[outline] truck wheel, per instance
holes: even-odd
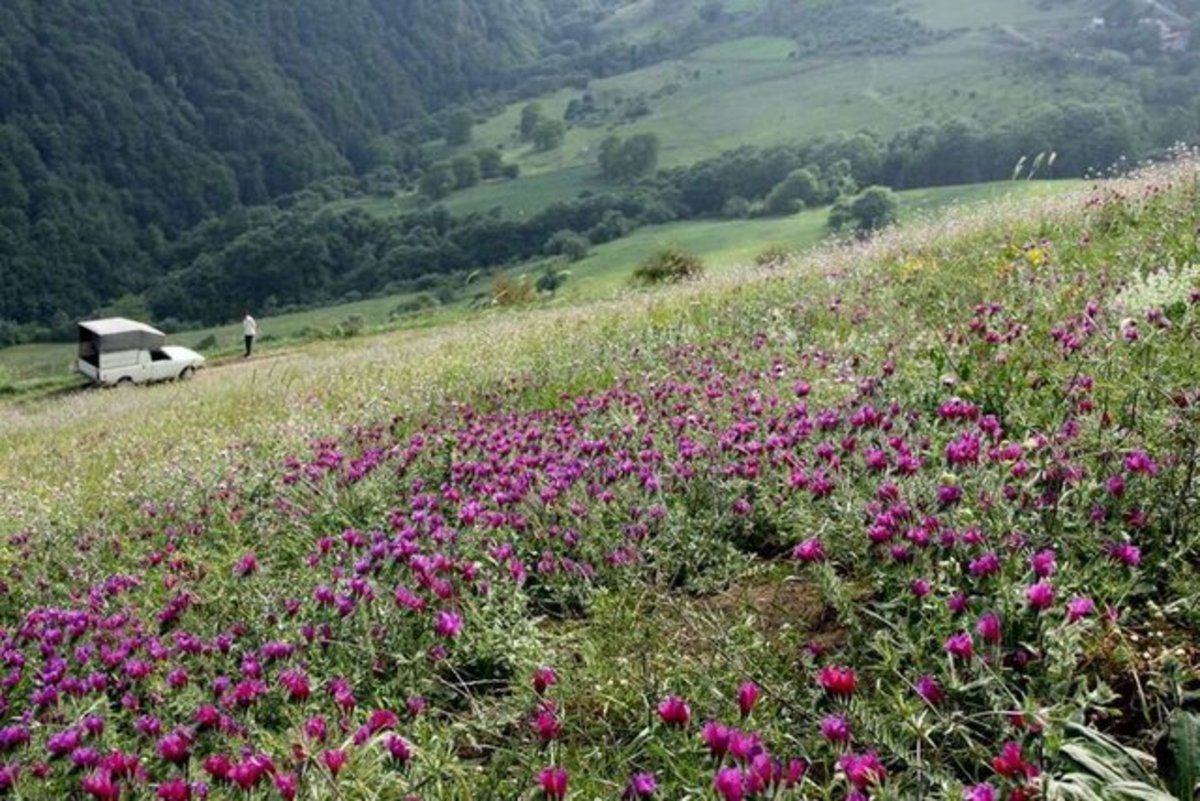
[[[183,369],[179,375],[179,380],[185,381],[190,380],[194,376],[195,372],[195,368],[190,366]]]
[[[130,387],[134,384],[132,378],[128,376],[124,376],[118,380],[115,386],[118,388],[125,388]]]

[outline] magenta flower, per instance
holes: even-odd
[[[74,728],[70,728],[52,735],[47,741],[46,748],[52,757],[59,757],[67,755],[81,744],[82,738],[80,731]]]
[[[84,778],[81,783],[82,790],[97,801],[119,801],[120,793],[120,785],[114,778],[109,770],[105,768],[100,768]]]
[[[969,597],[962,593],[955,593],[947,599],[947,606],[950,611],[955,614],[961,614],[969,609],[970,601]]]
[[[1002,624],[1001,619],[998,614],[992,611],[988,611],[981,615],[976,624],[976,631],[986,642],[994,644],[1001,642],[1002,638]]]
[[[732,730],[720,723],[710,720],[705,723],[701,730],[701,736],[708,748],[713,758],[719,761],[725,756],[729,749]]]
[[[368,719],[367,726],[371,734],[375,734],[381,731],[393,729],[398,725],[399,719],[395,712],[385,709],[377,709],[371,713]]]
[[[819,538],[814,537],[803,541],[794,547],[792,553],[792,558],[803,563],[812,563],[824,561],[826,559],[826,555],[823,544]]]
[[[1038,767],[1024,760],[1020,743],[1009,741],[1003,745],[999,754],[992,761],[993,768],[998,775],[1011,779],[1031,779],[1039,775]]]
[[[882,783],[888,773],[878,758],[877,754],[873,751],[862,754],[847,753],[838,760],[838,766],[845,774],[848,781],[856,788],[861,790],[873,785]]]
[[[743,717],[749,716],[760,696],[760,688],[754,681],[747,681],[740,685],[738,692],[738,698],[739,708]]]
[[[1096,607],[1093,600],[1086,597],[1076,596],[1068,601],[1067,606],[1067,622],[1073,623],[1091,615],[1095,612]]]
[[[963,493],[961,486],[954,484],[944,484],[938,486],[936,493],[939,505],[944,507],[956,504],[962,499]]]
[[[964,796],[964,801],[997,801],[998,796],[995,788],[991,784],[984,783],[975,786],[966,790]]]
[[[328,733],[327,725],[325,719],[320,716],[314,716],[305,721],[304,727],[304,731],[307,738],[315,742],[322,743],[326,740]]]
[[[918,598],[923,598],[930,594],[932,587],[928,580],[921,578],[917,578],[912,581],[910,585],[910,591]]]
[[[994,551],[989,551],[974,559],[969,564],[969,570],[972,575],[978,577],[983,577],[995,574],[1001,570],[1001,563],[998,555]]]
[[[411,748],[406,740],[402,737],[398,735],[390,735],[384,742],[385,746],[393,760],[399,763],[403,766],[409,762],[412,756]]]
[[[437,613],[435,619],[435,633],[439,636],[448,639],[452,639],[458,637],[462,630],[463,626],[463,620],[460,615],[452,611],[446,610],[442,610]]]
[[[562,724],[555,712],[553,703],[544,704],[542,708],[534,717],[532,724],[541,742],[546,743],[556,739],[561,732]]]
[[[1135,567],[1140,565],[1141,557],[1141,553],[1139,548],[1129,543],[1121,543],[1112,546],[1109,551],[1111,557],[1115,560],[1129,567]]]
[[[658,714],[665,725],[677,727],[686,727],[690,720],[690,707],[681,697],[671,695],[662,699],[658,706]]]
[[[853,669],[840,666],[826,666],[819,672],[817,682],[822,688],[831,694],[849,696],[855,692],[857,685],[857,677]]]
[[[9,791],[16,783],[19,778],[21,766],[16,762],[0,765],[0,794]]]
[[[851,727],[849,721],[844,717],[837,715],[832,715],[824,718],[820,723],[820,734],[831,742],[840,745],[847,744],[851,738]]]
[[[254,553],[247,553],[239,559],[233,569],[234,575],[238,577],[252,575],[258,571],[258,562]]]
[[[747,732],[736,729],[731,729],[729,737],[729,755],[736,761],[740,763],[748,763],[763,752],[764,748],[760,737],[757,733]]]
[[[290,773],[278,773],[272,778],[276,789],[283,801],[293,801],[297,796],[299,788],[299,780],[296,774]]]
[[[728,767],[718,771],[714,776],[713,785],[716,792],[724,801],[741,801],[745,798],[743,786],[743,775],[740,769],[736,767]]]
[[[406,710],[411,717],[417,717],[425,710],[428,704],[427,700],[423,696],[415,695],[409,697],[406,701]]]
[[[548,687],[556,683],[558,678],[556,673],[551,667],[543,666],[535,670],[532,677],[532,684],[535,691],[540,695],[544,693]]]
[[[568,771],[562,768],[546,767],[539,772],[539,783],[545,797],[554,801],[560,801],[565,798],[568,789],[569,775]]]
[[[973,655],[973,641],[971,635],[966,632],[958,632],[947,639],[944,646],[945,651],[952,656],[967,660],[971,659]]]
[[[924,674],[915,681],[915,689],[918,695],[929,704],[935,706],[939,705],[944,699],[944,692],[936,678],[930,674]]]
[[[160,801],[189,801],[192,797],[192,788],[184,778],[176,778],[171,780],[163,782],[157,787],[156,796]]]
[[[335,779],[346,763],[348,756],[345,750],[339,749],[330,749],[322,752],[322,760],[332,775]]]
[[[634,774],[631,778],[629,784],[622,796],[623,801],[631,801],[635,799],[652,797],[657,788],[657,782],[654,773],[645,772]]]
[[[215,781],[222,781],[230,779],[230,775],[233,767],[233,762],[227,755],[219,754],[212,754],[204,759],[202,766],[203,770]]]
[[[191,742],[185,732],[175,731],[158,740],[157,747],[159,756],[168,762],[179,764],[186,762],[190,758]]]
[[[1053,605],[1055,596],[1053,586],[1046,582],[1039,582],[1026,588],[1025,595],[1030,607],[1038,611],[1043,611]]]
[[[85,746],[76,749],[70,753],[70,760],[75,767],[80,768],[94,768],[100,761],[100,756],[96,749]]]
[[[1056,569],[1056,563],[1054,550],[1049,549],[1045,549],[1034,554],[1030,560],[1031,566],[1035,574],[1040,578],[1047,578],[1053,575]]]
[[[1155,476],[1158,472],[1158,465],[1150,456],[1143,451],[1139,450],[1135,450],[1127,455],[1124,460],[1124,466],[1127,472],[1137,474],[1143,474],[1149,476]]]

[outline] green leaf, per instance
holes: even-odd
[[[1167,783],[1175,797],[1184,801],[1193,801],[1197,779],[1200,772],[1200,716],[1193,713],[1176,710],[1171,716],[1167,732],[1159,743],[1157,756],[1159,773]]]

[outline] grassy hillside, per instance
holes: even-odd
[[[751,263],[756,255],[769,246],[778,246],[795,253],[805,252],[827,236],[827,209],[813,209],[792,216],[755,220],[681,222],[646,228],[620,240],[595,247],[585,259],[568,266],[571,276],[559,294],[558,302],[586,302],[603,298],[626,287],[634,267],[664,245],[675,244],[703,259],[710,270],[719,272]],[[395,317],[395,309],[419,300],[418,293],[392,295],[297,312],[262,316],[263,336],[259,352],[320,338],[357,317],[361,330],[428,325],[467,318],[480,313],[467,308],[468,297],[488,287],[486,277],[477,284],[460,283],[458,298],[444,307]],[[74,369],[75,343],[36,343],[0,349],[0,375],[15,394],[32,389],[61,386]],[[905,191],[899,194],[901,218],[907,222],[949,206],[1005,197],[1032,197],[1075,187],[1075,182],[1023,181]],[[170,341],[192,347],[204,342],[209,355],[230,356],[240,352],[240,322],[173,334]],[[512,273],[538,272],[540,263],[514,269]],[[392,212],[381,207],[375,212],[384,216]]]
[[[1027,72],[1020,65],[1036,45],[1052,45],[1058,37],[1081,30],[1095,12],[1095,6],[1081,1],[1047,5],[1030,0],[1002,3],[973,0],[959,4],[930,0],[902,4],[904,10],[947,38],[897,55],[834,54],[794,59],[795,41],[783,37],[751,36],[718,43],[651,67],[591,82],[586,91],[603,112],[569,128],[563,146],[542,154],[516,136],[524,100],[475,127],[470,147],[430,149],[430,158],[451,157],[478,147],[499,147],[523,172],[516,181],[485,184],[451,194],[445,206],[459,214],[502,206],[505,214],[517,217],[532,214],[551,202],[599,188],[595,163],[599,144],[609,134],[655,133],[662,141],[661,166],[688,165],[744,144],[765,145],[789,142],[841,131],[869,130],[881,134],[964,115],[983,120],[1005,119],[1042,102],[1101,99],[1114,102],[1128,92],[1109,80]],[[655,30],[655,2],[632,3],[617,17],[626,21],[614,31]],[[585,94],[580,90],[564,90],[536,98],[547,117],[561,119],[569,102]],[[650,109],[649,115],[629,121],[624,115],[639,100]],[[385,206],[395,211],[414,207],[415,195]],[[370,200],[366,206],[379,212],[385,205]]]
[[[21,796],[195,794],[194,782],[287,798],[626,798],[1171,799],[1193,792],[1184,765],[1200,668],[1200,482],[1196,474],[1200,292],[1196,233],[1200,165],[1190,160],[1124,181],[954,213],[850,247],[825,247],[785,269],[733,271],[670,290],[330,344],[143,391],[84,393],[33,408],[0,406],[1,649],[14,677],[0,688],[5,716],[4,784]]]

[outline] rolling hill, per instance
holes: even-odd
[[[394,294],[477,270],[507,269],[540,256],[550,237],[565,227],[600,243],[645,225],[728,218],[723,208],[755,207],[788,172],[806,164],[834,193],[874,183],[910,188],[1001,179],[1042,152],[1039,177],[1074,177],[1163,151],[1200,130],[1200,100],[1189,77],[1199,68],[1189,24],[1200,3],[1081,0],[849,0],[839,3],[784,0],[516,0],[497,4],[460,2],[440,17],[425,4],[396,8],[363,0],[334,19],[302,4],[255,14],[219,6],[173,19],[128,1],[97,15],[47,15],[29,3],[6,8],[8,94],[0,104],[0,265],[7,288],[0,311],[0,344],[67,336],[74,316],[126,310],[178,328],[229,320],[243,304],[267,311]],[[601,177],[596,158],[607,140],[654,136],[658,171],[624,183]],[[542,148],[519,136],[521,115],[532,104],[562,138]],[[729,189],[730,159],[758,160],[762,173],[752,188]],[[426,176],[439,170],[456,177],[435,196],[418,191]],[[479,175],[486,154],[493,173]]]

